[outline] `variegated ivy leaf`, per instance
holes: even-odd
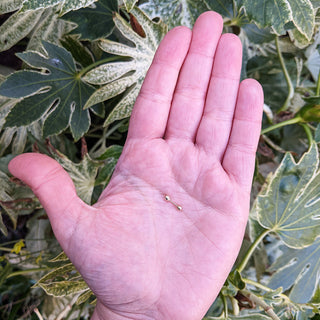
[[[94,91],[94,88],[83,82],[78,75],[74,61],[70,53],[63,48],[57,46],[47,42],[42,42],[47,53],[47,57],[35,52],[26,52],[17,54],[22,60],[31,66],[38,69],[42,69],[42,72],[29,71],[18,71],[9,76],[0,86],[0,95],[15,98],[26,97],[14,106],[6,118],[6,126],[9,127],[30,125],[32,123],[46,116],[43,126],[43,134],[45,137],[59,133],[69,127],[75,140],[78,140],[88,129],[90,125],[90,118],[88,110],[83,110],[83,106],[89,97]]]
[[[2,14],[14,11],[18,9],[22,6],[23,0],[1,0],[0,3],[0,14]]]
[[[274,262],[270,268],[270,270],[275,272],[272,276],[268,284],[269,288],[274,288],[283,287],[284,291],[292,287],[289,297],[294,303],[306,303],[311,300],[319,284],[320,277],[319,273],[320,267],[320,240],[316,240],[311,246],[299,250],[290,248],[283,246],[282,251],[282,255]]]
[[[73,265],[72,263],[69,263],[55,269],[41,278],[35,286],[41,287],[47,294],[52,295],[57,297],[66,296],[72,294],[80,293],[89,290],[87,285]]]
[[[7,214],[10,218],[12,222],[14,229],[16,225],[18,214],[25,214],[33,212],[36,208],[40,208],[39,202],[30,189],[26,187],[16,183],[12,181],[6,173],[0,170],[0,203],[1,207]],[[0,231],[5,235],[7,235],[7,230],[2,220],[0,210]]]
[[[2,156],[11,143],[12,147],[12,154],[19,154],[23,152],[26,144],[28,132],[31,132],[33,136],[40,140],[41,136],[41,126],[39,121],[32,124],[28,126],[24,126],[11,128],[5,128],[3,131],[2,128],[5,122],[5,118],[13,107],[19,100],[15,99],[11,99],[0,97],[0,156]]]
[[[85,302],[93,296],[94,296],[93,292],[89,289],[87,290],[82,293],[81,294],[78,298],[76,302],[77,305],[79,305]]]
[[[159,17],[172,28],[176,26],[183,25],[188,27],[192,27],[195,21],[200,14],[206,11],[211,10],[218,12],[224,16],[231,18],[233,15],[233,6],[236,5],[236,1],[230,0],[219,1],[213,0],[201,0],[197,1],[191,0],[150,0],[140,5],[140,8],[145,12],[152,18]]]
[[[292,22],[297,29],[310,41],[313,35],[315,24],[315,16],[313,6],[310,0],[264,0],[260,1],[254,0],[244,0],[244,7],[247,15],[251,19],[259,26],[262,27],[272,26],[278,35],[285,33],[286,25],[288,22]]]
[[[124,4],[126,8],[127,11],[130,12],[138,1],[139,0],[124,0]]]
[[[295,28],[296,29],[288,30],[288,33],[291,41],[294,45],[300,49],[303,49],[310,45],[311,41],[308,40],[299,30]]]
[[[286,154],[279,167],[274,174],[265,193],[257,197],[257,218],[259,222],[264,228],[276,233],[287,246],[295,248],[301,248],[312,244],[320,233],[320,173],[318,168],[319,162],[319,157],[317,145],[313,143],[310,149],[301,159],[297,164],[290,153]]]
[[[90,204],[93,191],[95,184],[95,180],[97,173],[98,169],[103,165],[103,162],[98,162],[91,159],[88,154],[85,155],[80,163],[75,163],[73,162],[61,153],[55,150],[55,158],[60,164],[69,174],[74,183],[76,188],[77,194],[84,202]]]
[[[42,16],[43,10],[39,10],[37,11],[31,11],[22,13],[18,12],[15,13],[7,20],[0,26],[0,51],[4,51],[9,49],[19,41],[27,36],[36,25]]]
[[[97,0],[24,0],[23,5],[21,11],[35,10],[52,7],[57,5],[61,5],[61,14],[63,14],[72,10],[76,10],[80,8],[86,7],[94,3]]]
[[[45,50],[42,45],[42,41],[44,41],[59,45],[59,41],[64,35],[68,33],[76,27],[73,23],[60,19],[56,11],[55,7],[52,8],[49,8],[44,11],[39,21],[35,27],[32,31],[27,47],[27,51],[36,51],[41,53],[46,54]]]
[[[41,41],[48,41],[55,44],[59,44],[59,39],[65,34],[75,28],[74,23],[69,22],[59,19],[57,11],[57,7],[51,7],[47,9],[42,9],[34,11],[22,12],[19,11],[10,16],[0,28],[0,52],[8,49],[17,43],[23,38],[28,37],[29,41],[27,46],[27,50],[34,50],[45,54]]]
[[[110,63],[100,66],[85,75],[84,80],[92,84],[99,85],[106,84],[92,95],[86,103],[85,108],[86,108],[116,96],[126,91],[122,99],[114,108],[108,117],[105,122],[105,126],[113,122],[130,116],[133,105],[136,99],[141,87],[147,71],[151,63],[157,47],[167,31],[166,25],[162,23],[156,23],[152,21],[139,9],[135,7],[131,12],[143,28],[146,36],[143,38],[135,32],[119,14],[116,14],[114,20],[116,26],[123,36],[134,43],[134,47],[109,40],[102,40],[100,43],[101,49],[111,54],[133,58],[129,61]]]

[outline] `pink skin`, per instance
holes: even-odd
[[[175,28],[168,33],[158,49],[134,108],[124,150],[110,183],[94,206],[88,206],[77,197],[73,183],[67,173],[52,158],[39,154],[22,154],[11,161],[9,168],[13,175],[28,184],[39,198],[47,212],[56,236],[63,249],[80,272],[97,297],[97,305],[92,319],[172,319],[197,320],[202,318],[218,294],[236,258],[242,241],[249,210],[249,199],[255,159],[255,152],[260,133],[263,99],[262,87],[254,80],[249,79],[239,83],[242,50],[240,40],[233,34],[221,34],[223,23],[222,18],[214,12],[206,12],[199,17],[192,31],[184,27]],[[182,212],[172,203],[165,200],[165,195],[169,195],[173,202],[182,207]]]

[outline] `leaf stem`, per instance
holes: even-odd
[[[45,267],[41,268],[36,268],[24,270],[20,270],[20,271],[13,272],[6,277],[7,279],[18,275],[23,275],[33,272],[45,271],[49,269],[48,267]]]
[[[283,105],[279,110],[278,112],[284,111],[288,109],[289,104],[294,94],[294,87],[291,80],[289,73],[286,67],[285,62],[280,49],[279,43],[279,39],[277,36],[275,39],[276,47],[280,63],[285,77],[288,88],[288,95]]]
[[[221,296],[223,301],[224,311],[224,315],[227,320],[228,318],[228,306],[226,296],[222,295]]]
[[[267,292],[270,292],[275,291],[270,288],[262,284],[251,279],[246,278],[242,278],[242,279],[245,283],[256,287],[257,288],[261,289]],[[287,295],[280,293],[279,296],[288,303],[290,303],[291,302]]]
[[[316,92],[316,96],[319,96],[320,94],[320,69],[319,72],[317,82]]]
[[[262,135],[269,132],[279,128],[283,127],[287,125],[295,124],[301,122],[303,122],[303,120],[300,116],[296,116],[296,117],[284,121],[279,123],[277,123],[261,130],[261,135]]]
[[[299,124],[302,126],[305,131],[306,134],[308,139],[309,146],[311,146],[313,142],[313,136],[311,131],[307,124],[303,123]]]
[[[251,301],[259,306],[274,320],[280,320],[280,319],[276,314],[271,306],[270,306],[257,296],[249,291],[245,289],[241,290],[240,289],[240,293],[246,297]]]
[[[241,262],[237,268],[240,274],[243,271],[251,257],[253,253],[257,247],[267,234],[271,232],[273,230],[267,229],[259,235],[251,245],[248,250],[246,254]]]

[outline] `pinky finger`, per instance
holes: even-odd
[[[255,155],[260,134],[261,128],[261,122],[263,106],[263,92],[260,84],[256,81],[252,79],[247,79],[240,84],[235,112],[230,137],[223,159],[222,164],[226,172],[242,187],[249,192],[251,188],[252,179],[254,171]]]

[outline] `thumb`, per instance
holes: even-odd
[[[10,162],[8,167],[10,172],[16,177],[28,185],[39,199],[42,205],[46,211],[50,220],[55,235],[64,250],[68,245],[70,239],[76,227],[77,222],[83,207],[87,205],[77,196],[75,187],[70,177],[65,170],[61,167],[59,163],[46,155],[34,153],[26,153],[16,157]]]

